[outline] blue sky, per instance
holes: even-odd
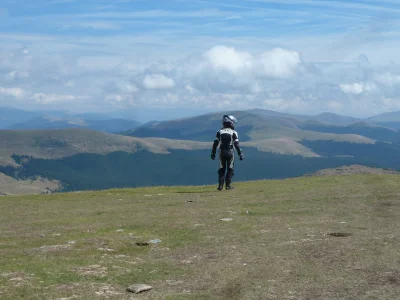
[[[371,1],[287,0],[244,0],[240,1],[192,0],[145,1],[139,0],[74,0],[2,0],[0,7],[0,105],[38,109],[68,109],[78,111],[95,111],[157,109],[171,114],[178,109],[183,114],[225,109],[241,109],[257,107],[282,111],[313,114],[325,111],[364,116],[378,112],[400,110],[400,60],[398,56],[400,45],[400,0]]]

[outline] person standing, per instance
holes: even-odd
[[[239,145],[239,139],[238,134],[235,130],[235,124],[237,123],[237,119],[230,115],[224,115],[222,119],[222,123],[223,127],[217,131],[216,138],[213,143],[211,155],[211,159],[215,160],[216,156],[216,152],[219,144],[219,154],[220,166],[218,172],[219,177],[218,180],[219,184],[217,189],[220,191],[224,188],[224,182],[226,190],[234,189],[231,185],[232,179],[234,175],[234,163],[235,159],[234,148],[235,148],[239,156],[240,160],[244,160],[244,156],[241,149]]]

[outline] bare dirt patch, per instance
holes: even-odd
[[[72,244],[63,244],[59,245],[45,245],[38,248],[35,248],[34,251],[37,251],[43,253],[55,252],[59,251],[68,250],[71,248]]]
[[[75,270],[79,275],[88,276],[105,277],[107,274],[107,268],[103,266],[97,265],[89,265],[91,266],[75,268]]]

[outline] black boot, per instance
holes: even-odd
[[[224,177],[220,177],[219,180],[219,185],[217,189],[220,191],[223,189],[224,185]]]
[[[231,185],[231,179],[226,179],[226,190],[229,190],[234,189]]]

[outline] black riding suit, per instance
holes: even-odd
[[[218,171],[219,179],[220,186],[223,185],[224,179],[226,180],[226,186],[230,186],[232,179],[234,175],[234,163],[235,157],[233,148],[235,148],[239,156],[242,157],[242,152],[239,145],[239,140],[238,135],[236,131],[229,127],[224,127],[217,132],[215,141],[214,142],[212,150],[212,153],[216,153],[217,148],[220,144],[219,158],[220,162],[220,167]],[[226,171],[226,177],[224,176]]]

